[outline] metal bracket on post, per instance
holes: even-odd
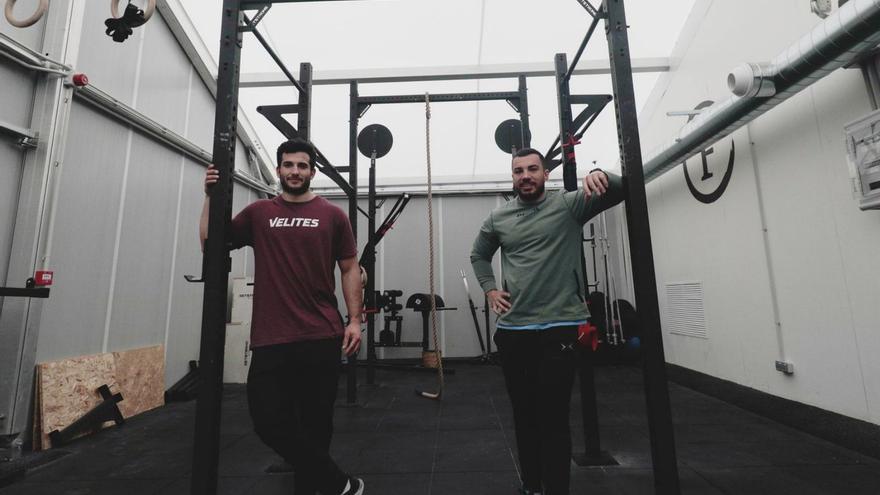
[[[570,95],[569,100],[570,104],[585,104],[588,106],[580,111],[578,115],[573,121],[571,125],[571,129],[575,129],[574,138],[575,142],[580,140],[608,103],[613,100],[612,95]],[[556,158],[562,153],[562,149],[559,145],[559,137],[557,137],[546,156],[548,162],[546,167],[551,171],[564,161]]]
[[[299,137],[306,138],[282,116],[286,114],[299,114],[299,122],[307,121],[302,118],[303,110],[309,107],[302,104],[286,104],[284,105],[266,105],[257,107],[257,111],[264,116],[288,139],[293,139]],[[334,167],[322,152],[315,146],[317,156],[316,167],[323,173],[332,180],[347,194],[352,194],[353,190],[349,182],[344,179],[340,174],[342,172],[349,172],[349,169],[345,167]]]
[[[36,149],[38,142],[37,133],[27,129],[4,122],[0,121],[0,132],[7,134],[15,138],[18,138],[16,142],[20,147],[30,149]]]

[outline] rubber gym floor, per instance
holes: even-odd
[[[448,377],[443,402],[418,398],[413,392],[415,388],[434,390],[435,377],[423,374],[377,371],[377,385],[361,385],[358,407],[337,406],[332,450],[341,467],[364,478],[368,495],[439,495],[454,494],[513,495],[518,486],[511,413],[499,367],[454,363],[456,374]],[[671,382],[670,391],[682,493],[699,495],[822,494],[880,494],[880,461],[790,428]],[[188,494],[195,401],[167,405],[64,447],[68,455],[28,472],[26,476],[0,489],[3,495]],[[596,371],[602,445],[620,464],[612,467],[579,467],[572,464],[572,494],[654,494],[641,368],[625,366],[600,366]],[[266,474],[265,469],[280,461],[252,432],[243,385],[227,385],[224,392],[218,494],[293,494],[293,474]],[[572,425],[575,451],[583,449],[578,393],[573,394]],[[340,380],[340,398],[344,396],[344,381]]]

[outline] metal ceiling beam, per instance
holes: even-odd
[[[333,0],[240,0],[240,6],[241,10],[255,10],[267,5],[282,3],[299,3],[321,1],[335,1]],[[334,0],[337,1],[353,1],[351,0]]]
[[[336,70],[314,71],[313,85],[337,85],[357,81],[362,84],[396,82],[405,82],[516,78],[521,75],[529,77],[555,77],[555,69],[553,63],[541,62],[527,63],[421,67],[352,70]],[[247,73],[241,75],[240,88],[276,87],[291,85],[281,72]],[[670,59],[665,57],[633,59],[633,73],[648,73],[669,72],[671,63]],[[595,75],[610,74],[610,65],[608,59],[602,60],[582,60],[572,72],[572,75]]]

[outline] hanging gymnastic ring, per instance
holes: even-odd
[[[24,20],[20,21],[14,18],[13,12],[14,6],[17,0],[7,0],[5,6],[4,12],[7,20],[10,24],[16,27],[21,28],[29,27],[39,21],[48,9],[48,0],[41,0],[35,13],[30,17]]]
[[[156,0],[148,0],[145,8],[144,9],[144,22],[148,21],[153,14],[155,10],[156,6]],[[111,13],[113,18],[119,18],[120,16],[118,9],[120,0],[112,0],[111,5]]]

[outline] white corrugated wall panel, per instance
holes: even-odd
[[[147,22],[144,42],[137,99],[137,110],[175,132],[184,136],[186,131],[186,109],[190,87],[190,73],[194,71],[185,55],[180,49],[173,35],[163,22]],[[192,76],[193,87],[199,76]],[[210,146],[204,149],[210,150]]]
[[[166,352],[166,385],[170,386],[189,371],[188,360],[197,359],[199,352],[202,310],[202,303],[204,284],[187,282],[183,275],[193,275],[198,276],[202,274],[202,256],[198,233],[198,224],[204,200],[204,195],[199,187],[204,177],[204,167],[188,160],[183,165],[183,186],[180,197],[180,214],[177,224],[177,236],[175,269],[171,274],[171,282],[170,315],[168,321]]]
[[[444,316],[446,343],[445,350],[448,357],[473,357],[481,354],[479,342],[470,312],[467,295],[459,271],[464,270],[467,275],[471,298],[477,306],[483,306],[483,292],[470,266],[470,254],[473,241],[483,222],[496,206],[496,195],[486,196],[442,196],[442,207],[441,211],[443,223],[439,224],[442,243],[438,252],[442,260],[442,265],[438,266],[436,277],[443,281],[442,297],[448,306],[457,307],[459,310],[445,312]],[[478,320],[481,326],[481,335],[485,341],[484,314],[478,310]],[[438,218],[435,216],[434,223],[438,226]],[[435,215],[438,210],[435,204]],[[424,266],[427,267],[426,256]]]
[[[52,240],[50,265],[56,273],[51,298],[45,302],[41,322],[37,355],[37,362],[101,352],[113,265],[118,206],[122,192],[128,130],[90,108],[74,102],[66,150],[62,165],[54,227],[51,232]]]
[[[111,305],[112,310],[109,321],[107,350],[121,350],[155,345],[163,342],[166,318],[167,294],[174,245],[173,241],[179,181],[179,155],[136,132],[132,141],[122,220],[118,237],[119,247]]]

